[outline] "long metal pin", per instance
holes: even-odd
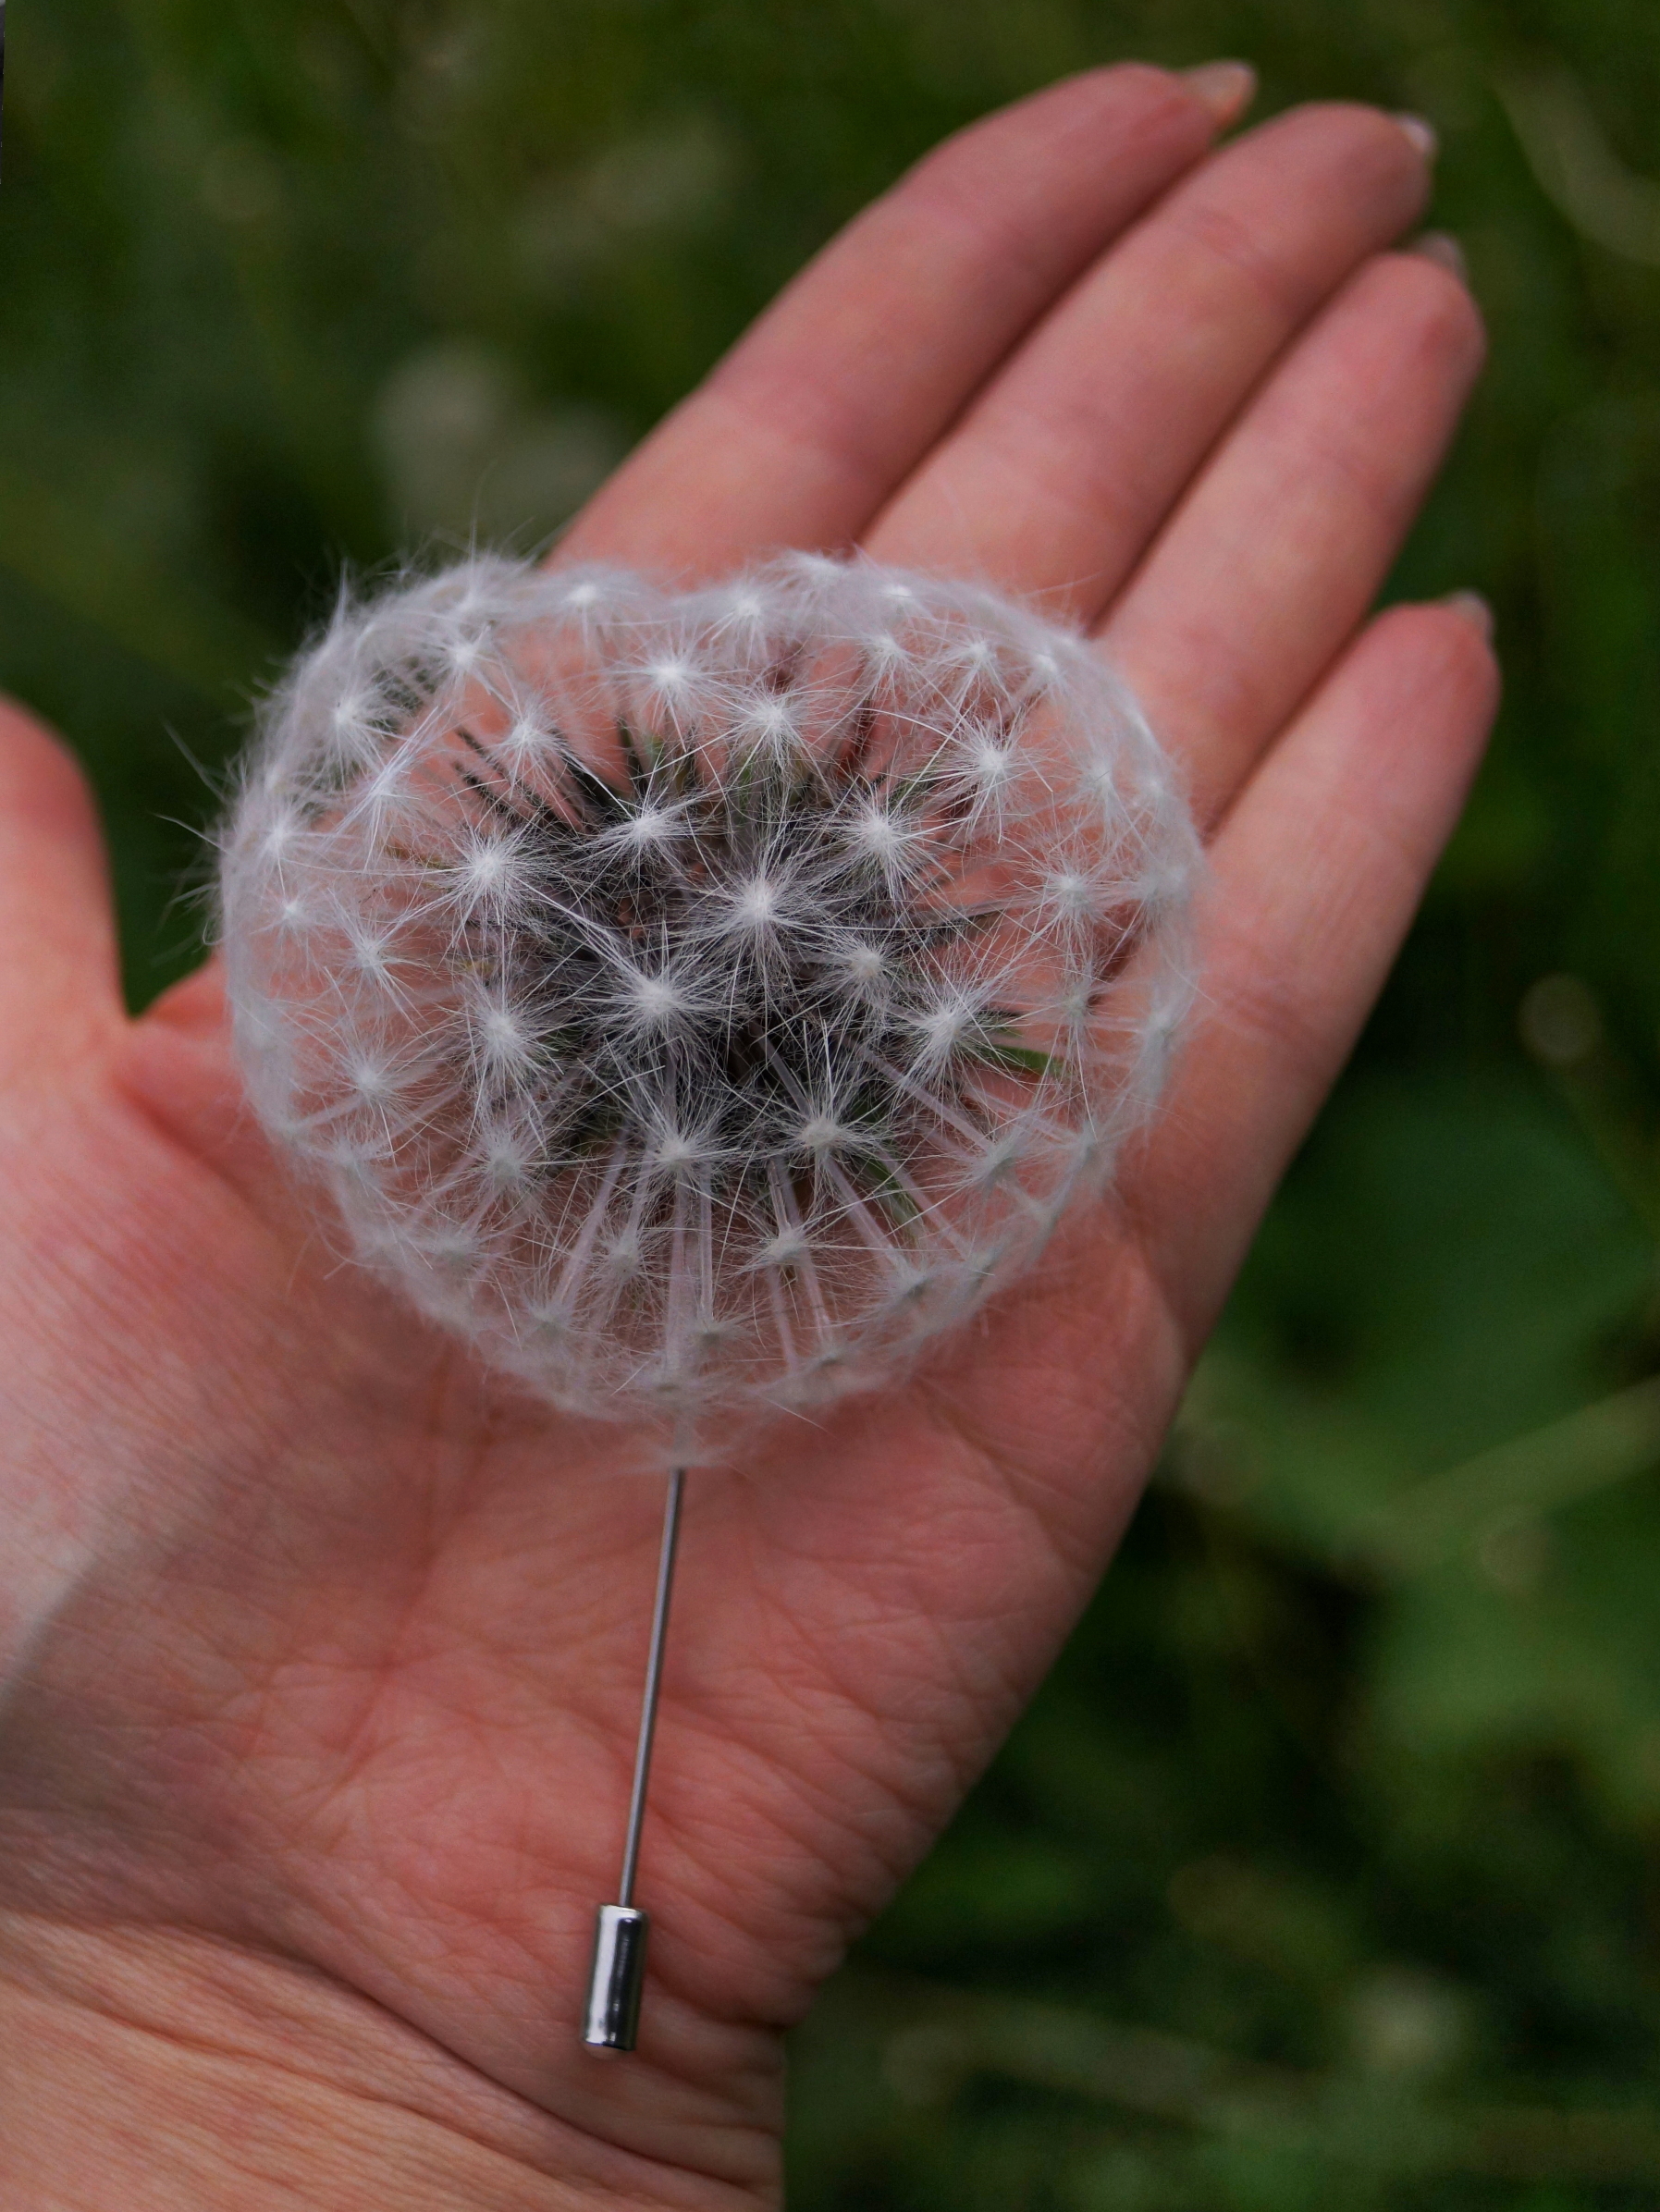
[[[684,1469],[676,1468],[670,1474],[663,1523],[655,1602],[618,1901],[598,1908],[595,1947],[582,2038],[587,2048],[630,2052],[635,2047],[649,1925],[648,1917],[633,1904],[657,1718],[684,1486]]]

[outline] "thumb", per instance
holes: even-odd
[[[0,697],[0,1092],[50,1076],[84,1056],[113,1030],[123,1015],[107,861],[94,803],[82,772],[62,743],[17,703]]]

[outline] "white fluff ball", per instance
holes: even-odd
[[[238,1046],[253,1103],[268,1129],[330,1188],[359,1255],[486,1356],[560,1406],[700,1430],[766,1404],[800,1405],[877,1382],[1033,1257],[1071,1193],[1100,1181],[1157,1094],[1186,995],[1182,927],[1198,845],[1169,766],[1132,700],[1083,641],[984,591],[870,564],[795,556],[682,597],[615,570],[545,571],[486,558],[343,608],[272,701],[224,838],[221,920]]]

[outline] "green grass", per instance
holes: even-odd
[[[1639,1386],[1660,1366],[1660,18],[1644,0],[61,0],[14,18],[0,228],[0,680],[58,720],[92,768],[108,814],[135,1001],[193,961],[200,826],[252,698],[350,567],[485,533],[529,547],[695,378],[818,240],[941,132],[1061,71],[1125,53],[1182,64],[1240,52],[1263,69],[1263,108],[1334,92],[1427,112],[1445,139],[1436,219],[1466,241],[1495,360],[1451,471],[1396,579],[1412,595],[1476,584],[1497,603],[1510,691],[1496,752],[1378,1017],[1273,1216],[1123,1560],[1016,1739],[799,2040],[792,2161],[800,2212],[1297,2212],[1297,2207],[1639,2207],[1660,2201],[1660,1404]]]

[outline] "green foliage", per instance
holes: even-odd
[[[1654,1287],[1660,1207],[1660,194],[1654,178],[1660,24],[1647,0],[60,0],[14,20],[0,243],[8,342],[0,363],[0,671],[76,739],[107,806],[136,999],[193,960],[194,834],[248,702],[352,565],[472,533],[531,545],[688,385],[832,227],[945,129],[1058,72],[1125,52],[1179,63],[1243,52],[1263,68],[1263,107],[1334,92],[1427,112],[1445,139],[1436,218],[1465,239],[1495,351],[1472,424],[1396,581],[1403,593],[1478,584],[1497,602],[1511,694],[1494,757],[1358,1062],[1274,1211],[1123,1560],[1010,1749],[800,2038],[792,2157],[802,2212],[1296,2212],[1304,2206],[1583,2212],[1657,2202],[1660,1797],[1660,1316]]]

